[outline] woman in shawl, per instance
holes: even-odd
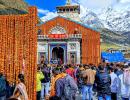
[[[18,77],[19,81],[19,85],[18,83],[17,86],[15,88],[13,95],[13,97],[15,97],[19,100],[28,100],[28,97],[25,84],[24,83],[24,75],[23,74],[19,74]]]

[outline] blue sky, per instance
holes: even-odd
[[[102,13],[103,10],[109,7],[113,7],[115,9],[119,11],[122,9],[124,10],[126,9],[130,9],[130,0],[71,0],[73,4],[80,4],[81,13],[80,16],[84,16],[86,13],[86,12],[88,9],[97,14]],[[38,7],[38,14],[40,18],[43,18],[43,16],[45,20],[49,18],[53,18],[53,17],[57,16],[56,9],[55,10],[56,6],[65,5],[66,1],[67,0],[24,0],[30,5],[34,5]]]
[[[38,9],[44,10],[42,9],[50,11],[51,12],[55,12],[56,8],[55,10],[56,6],[63,5],[65,4],[66,0],[24,0],[30,5],[34,5],[38,7]],[[39,14],[40,18],[41,17],[45,15],[46,14],[40,13]]]

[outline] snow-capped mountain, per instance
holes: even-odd
[[[104,26],[98,17],[95,13],[91,11],[87,11],[85,16],[81,17],[81,22],[86,25],[91,27],[100,28],[102,27],[103,29]]]
[[[130,29],[130,11],[120,11],[122,12],[114,10],[112,7],[109,7],[109,8],[102,10],[102,13],[96,14],[93,12],[89,10],[87,10],[86,15],[82,17],[81,18],[81,22],[91,27],[97,28],[98,31],[100,31],[102,40],[103,40],[103,42],[119,44],[120,45],[128,44],[129,46],[130,41],[127,40],[129,40],[127,36],[121,34],[121,33],[128,32]]]
[[[106,28],[110,28],[108,29],[119,32],[125,32],[130,31],[130,10],[121,10],[119,11],[112,8],[108,8],[106,11],[98,15],[99,17],[99,18]]]
[[[111,8],[113,7],[108,7],[107,9],[103,9],[101,13],[97,14],[94,14],[96,13],[90,11],[85,13],[87,14],[81,18],[81,20],[83,23],[92,27],[97,27],[95,28],[99,27],[102,28],[104,28],[102,27],[107,28],[113,31],[121,34],[121,33],[130,31],[130,12],[129,8],[128,10],[119,10],[119,11],[115,9]]]
[[[124,10],[125,9],[119,10],[113,8],[113,7],[110,7],[102,9],[100,13],[96,14],[89,9],[87,9],[82,13],[81,20],[82,23],[91,27],[102,28],[106,28],[118,33],[121,34],[125,32],[126,32],[130,31],[130,10],[128,8]],[[48,20],[58,15],[57,14],[57,13],[50,12],[45,16],[40,19],[43,21],[44,21]]]

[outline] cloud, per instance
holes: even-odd
[[[43,9],[38,9],[38,13],[43,15],[43,17],[41,17],[41,20],[44,22],[53,18],[57,16],[58,14],[55,12],[50,12],[49,10]]]
[[[45,15],[50,12],[48,11],[50,10],[39,9],[38,8],[38,13],[41,14]]]
[[[86,15],[86,13],[90,10],[86,8],[81,5],[80,6],[80,18]]]
[[[45,13],[47,14],[40,19],[44,22],[53,18],[59,15],[55,12],[47,12],[49,13]]]
[[[130,3],[130,0],[119,0],[120,3]]]
[[[87,9],[88,9],[92,11],[97,14],[101,13],[103,10],[108,8],[109,7],[115,8],[114,9],[119,11],[125,9],[123,10],[128,10],[129,7],[130,9],[130,0],[72,0],[73,3],[76,3],[81,5],[81,16],[84,15],[85,15],[86,8]]]
[[[97,9],[106,7],[111,5],[117,1],[118,0],[71,0],[75,3],[77,3],[85,7],[87,7],[91,9]]]

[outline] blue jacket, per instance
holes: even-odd
[[[111,77],[110,76],[107,72],[103,71],[105,72],[101,72],[99,71],[96,75],[95,81],[96,83],[98,95],[102,95],[105,94],[110,95],[111,93],[111,87],[110,89],[111,81]]]
[[[61,78],[57,80],[56,83],[56,96],[61,97],[63,96],[64,92],[64,78]]]
[[[44,79],[40,82],[45,83],[46,83],[50,81],[51,77],[50,79],[51,75],[50,71],[52,69],[48,67],[44,67],[42,71],[43,75],[44,75]]]
[[[74,80],[70,75],[67,75],[63,78],[61,78],[57,80],[55,86],[56,86],[55,91],[56,89],[56,96],[61,98],[61,100],[65,100],[66,96],[65,98],[64,91],[64,87],[66,83],[66,78],[67,80],[67,84],[69,84],[70,88],[71,91],[69,92],[71,92],[70,97],[70,98],[74,96],[78,90],[78,86],[76,84]],[[70,100],[72,100],[71,98]]]
[[[124,73],[123,72],[122,70],[119,70],[116,72],[117,76],[118,76]]]

